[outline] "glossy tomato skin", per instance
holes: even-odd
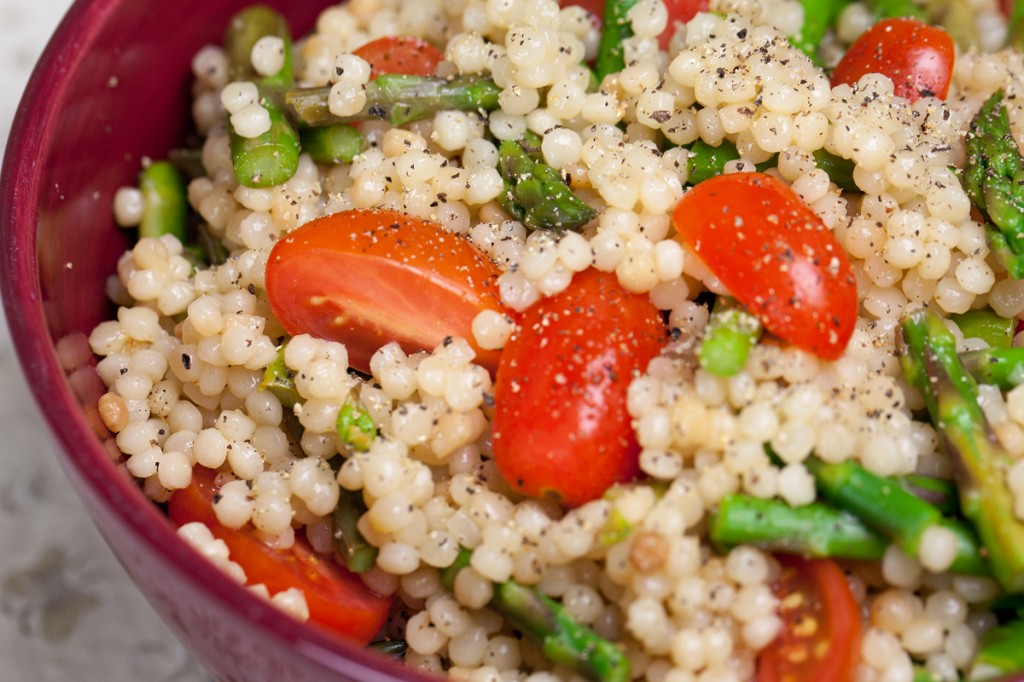
[[[781,572],[772,588],[780,601],[779,614],[783,621],[781,633],[759,656],[756,682],[796,682],[809,681],[849,682],[853,679],[860,656],[862,629],[859,607],[843,572],[835,562],[827,559],[809,560],[794,556],[780,556]]]
[[[383,74],[399,74],[425,76],[433,75],[437,66],[443,59],[443,54],[431,44],[419,38],[408,36],[386,36],[369,42],[354,50],[355,54],[371,64],[371,79]]]
[[[530,496],[552,498],[567,506],[576,506],[600,497],[611,484],[633,479],[639,474],[637,445],[625,403],[629,381],[659,353],[667,333],[662,318],[648,298],[624,291],[614,274],[591,269],[576,274],[566,291],[538,302],[524,312],[518,329],[504,349],[495,384],[495,406],[492,421],[494,458],[499,471],[512,487]]]
[[[710,0],[664,0],[668,14],[668,21],[666,29],[659,37],[659,44],[662,49],[666,49],[674,33],[678,23],[685,23],[689,21],[699,12],[708,11]],[[562,0],[561,5],[566,6],[574,5],[582,7],[598,17],[603,17],[605,4],[604,0]]]
[[[928,95],[946,99],[952,77],[955,55],[954,42],[948,33],[941,29],[912,18],[893,18],[878,22],[855,41],[834,70],[831,77],[832,85],[847,84],[852,85],[867,73],[882,73],[893,81],[895,94],[912,102]]]
[[[682,197],[672,217],[678,239],[690,249],[747,309],[760,318],[767,330],[798,347],[831,361],[842,355],[856,324],[858,309],[856,286],[848,256],[833,234],[789,186],[774,177],[760,173],[737,173],[713,177],[694,186]]]
[[[241,566],[249,584],[265,584],[272,595],[290,588],[298,588],[304,593],[309,609],[311,622],[359,644],[369,643],[383,626],[391,611],[392,598],[376,595],[365,586],[360,579],[331,558],[318,555],[301,535],[297,534],[293,547],[287,551],[270,548],[246,529],[230,529],[220,524],[213,510],[213,499],[219,488],[214,470],[198,466],[193,469],[193,481],[189,487],[175,491],[168,504],[168,516],[178,526],[193,522],[200,522],[206,525],[215,537],[225,542],[229,550],[230,559]]]
[[[308,334],[346,344],[350,366],[368,374],[370,357],[383,345],[396,340],[406,352],[434,349],[450,336],[465,338],[477,353],[476,362],[495,372],[500,353],[479,348],[472,337],[472,320],[480,312],[488,309],[505,313],[496,284],[501,270],[467,240],[446,230],[438,224],[395,211],[366,209],[340,212],[311,221],[287,234],[271,250],[266,271],[266,288],[273,313],[291,335]]]

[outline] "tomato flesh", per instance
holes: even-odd
[[[803,682],[809,680],[844,682],[852,680],[860,657],[861,623],[858,606],[842,571],[835,562],[827,559],[809,560],[793,556],[780,556],[781,573],[773,588],[780,601],[779,612],[784,624],[779,635],[759,656],[756,682]]]
[[[348,210],[322,217],[287,233],[271,250],[266,271],[266,287],[272,310],[290,335],[305,333],[346,344],[351,367],[368,374],[370,357],[383,345],[395,340],[408,352],[433,349],[452,336],[464,337],[475,349],[477,362],[494,372],[500,353],[479,348],[472,337],[472,318],[487,308],[504,313],[496,283],[501,270],[467,240],[435,223],[393,210]]]
[[[784,182],[763,173],[737,173],[713,177],[696,185],[683,196],[672,217],[680,241],[690,249],[747,309],[760,318],[767,330],[798,347],[831,361],[842,355],[856,324],[858,308],[856,285],[845,249],[817,216]]]
[[[444,58],[442,53],[431,44],[419,38],[407,36],[389,36],[372,40],[352,52],[367,61],[371,66],[371,80],[382,74],[398,74],[424,76],[433,75],[437,66]]]
[[[928,95],[946,99],[952,77],[955,55],[954,41],[945,31],[916,19],[903,17],[883,20],[874,25],[854,42],[832,73],[831,80],[833,86],[841,84],[853,85],[865,74],[877,72],[886,75],[893,81],[895,94],[912,102]]]
[[[198,521],[208,526],[213,535],[228,546],[231,560],[239,564],[245,572],[248,584],[265,584],[271,594],[296,587],[304,593],[309,610],[311,622],[359,644],[369,643],[383,626],[391,610],[392,598],[380,596],[370,591],[357,576],[348,571],[331,557],[324,557],[316,553],[301,535],[297,535],[293,547],[288,550],[270,548],[247,529],[232,529],[219,524],[213,509],[213,500],[218,488],[215,471],[198,466],[193,469],[193,481],[189,487],[175,491],[168,504],[168,516],[178,526]]]
[[[510,485],[527,495],[550,498],[572,507],[600,497],[610,485],[639,476],[638,449],[626,405],[626,393],[630,380],[658,354],[666,334],[660,314],[647,297],[624,291],[614,275],[591,269],[576,274],[567,290],[535,304],[524,312],[519,329],[504,348],[495,383],[495,407],[493,417],[493,450],[496,466]]]

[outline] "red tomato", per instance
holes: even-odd
[[[783,571],[773,589],[780,600],[779,614],[783,621],[782,630],[777,638],[760,653],[756,682],[800,682],[810,680],[845,682],[852,680],[860,657],[861,623],[858,606],[841,569],[831,559],[809,560],[791,556],[779,556]]]
[[[501,271],[466,239],[449,232],[438,224],[395,211],[366,209],[346,211],[322,217],[287,233],[271,250],[266,271],[266,288],[272,309],[290,335],[305,333],[345,343],[351,367],[368,373],[371,354],[390,341],[398,341],[407,352],[433,349],[450,336],[464,337],[477,351],[476,361],[494,372],[500,353],[476,347],[471,330],[473,318],[486,308],[503,312],[496,283]]]
[[[509,484],[527,495],[552,498],[572,507],[600,497],[611,484],[632,479],[639,474],[637,445],[625,401],[629,381],[658,354],[666,334],[660,314],[647,297],[624,291],[614,275],[591,269],[575,275],[568,289],[550,298],[541,300],[524,312],[519,329],[505,346],[497,374],[493,419],[493,451],[496,465]]]
[[[878,22],[855,41],[831,74],[832,85],[845,84],[853,85],[865,74],[878,72],[893,80],[895,94],[912,102],[922,97],[933,96],[943,99],[947,96],[952,76],[955,56],[954,40],[945,31],[912,18],[893,18]]]
[[[773,177],[762,173],[738,173],[717,176],[699,183],[683,195],[672,217],[679,240],[695,253],[711,271],[748,310],[759,317],[767,330],[801,348],[831,361],[841,355],[853,331],[858,311],[856,287],[847,254],[832,233],[788,185]]]
[[[665,4],[668,11],[668,22],[666,30],[658,37],[662,49],[667,48],[669,42],[674,34],[677,23],[685,23],[689,21],[699,12],[707,11],[711,0],[665,0]],[[605,4],[603,0],[562,0],[561,5],[565,6],[574,5],[582,7],[598,17],[603,17]]]
[[[442,53],[430,43],[418,38],[406,36],[390,36],[372,40],[352,52],[371,64],[371,79],[383,74],[397,74],[426,76],[433,75],[437,66],[444,58]]]
[[[298,588],[304,593],[310,614],[310,621],[360,644],[367,644],[378,633],[390,613],[392,598],[379,596],[370,591],[360,579],[331,558],[318,555],[301,536],[297,536],[293,547],[288,550],[272,549],[245,529],[231,529],[219,524],[212,506],[217,487],[213,470],[196,466],[193,471],[193,481],[189,487],[174,492],[168,504],[168,515],[177,526],[199,521],[209,527],[213,535],[226,543],[231,559],[243,568],[249,584],[265,584],[272,595],[289,588]]]

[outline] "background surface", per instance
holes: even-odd
[[[177,642],[135,588],[86,515],[58,465],[51,440],[27,388],[12,348],[9,333],[0,309],[0,662],[0,682],[55,682],[72,679],[82,682],[206,682],[210,679]],[[72,0],[0,0],[0,154],[6,145],[15,110],[34,63]]]

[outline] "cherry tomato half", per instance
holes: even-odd
[[[674,33],[678,23],[685,23],[691,20],[698,12],[707,11],[711,0],[664,0],[668,14],[668,21],[666,29],[659,37],[659,42],[662,49],[666,49]],[[575,5],[584,8],[599,18],[603,17],[605,4],[604,0],[562,0],[561,6]]]
[[[679,240],[691,250],[748,310],[759,317],[767,330],[797,346],[830,361],[842,355],[856,323],[858,307],[856,286],[847,255],[833,234],[786,183],[763,173],[737,173],[714,177],[699,183],[683,195],[672,216]]]
[[[504,348],[495,383],[495,407],[492,421],[494,461],[508,484],[528,495],[551,498],[574,507],[601,496],[610,485],[638,476],[638,447],[625,403],[629,381],[658,354],[666,334],[662,318],[647,296],[635,295],[622,288],[615,275],[592,269],[577,273],[566,290],[525,310],[519,328]]]
[[[477,352],[476,361],[494,372],[498,363],[499,352],[476,347],[471,328],[473,318],[485,308],[504,312],[496,283],[501,271],[467,240],[437,224],[396,211],[367,209],[340,212],[314,220],[288,233],[271,249],[266,272],[266,288],[272,309],[290,335],[305,333],[346,344],[351,367],[368,373],[370,356],[386,343],[397,340],[407,352],[433,349],[451,335],[465,338]]]
[[[773,588],[780,601],[779,614],[783,621],[782,630],[777,638],[760,653],[756,682],[793,682],[812,681],[847,682],[852,680],[860,656],[861,624],[859,609],[843,572],[836,563],[828,559],[808,560],[792,556],[780,556],[781,574]]]
[[[296,587],[304,593],[312,622],[359,644],[367,644],[378,633],[390,613],[392,598],[379,596],[370,591],[359,578],[330,557],[321,556],[314,551],[303,537],[297,535],[293,547],[287,551],[271,548],[246,529],[231,529],[219,524],[212,506],[217,489],[216,472],[205,467],[194,467],[191,486],[174,492],[168,504],[168,516],[178,526],[193,522],[201,522],[207,526],[215,537],[225,542],[229,549],[230,559],[241,566],[249,584],[265,584],[271,594]]]
[[[352,51],[371,65],[371,79],[383,74],[398,74],[424,76],[433,75],[437,66],[444,58],[442,53],[431,44],[419,38],[407,36],[388,36],[373,40]]]
[[[895,94],[912,102],[922,97],[933,96],[943,99],[947,96],[952,76],[955,57],[954,41],[946,31],[912,18],[893,18],[878,22],[856,40],[833,71],[831,78],[832,85],[845,84],[853,85],[865,74],[877,72],[886,75],[893,81]]]

